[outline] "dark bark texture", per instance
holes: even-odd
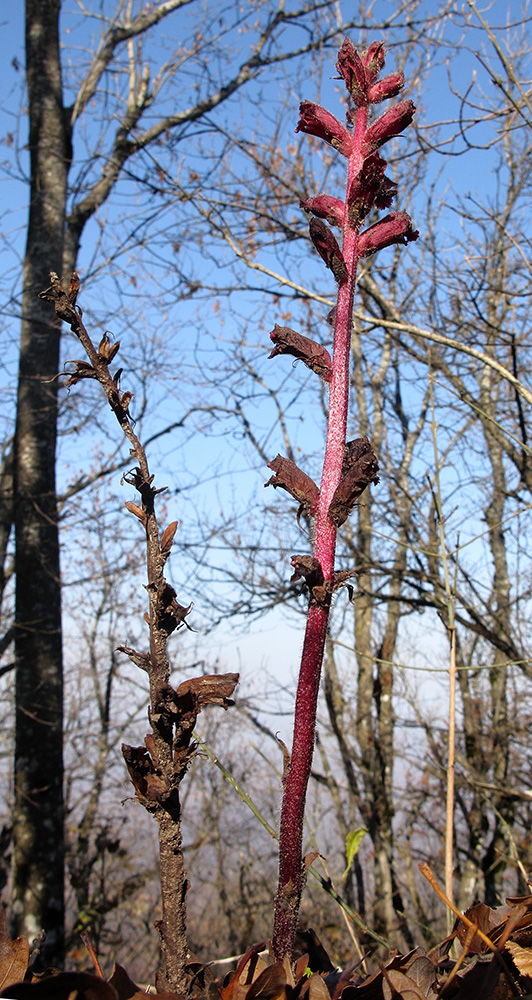
[[[47,935],[42,957],[46,965],[61,965],[64,945],[64,826],[63,781],[61,603],[55,476],[57,396],[54,378],[58,370],[60,325],[37,295],[48,282],[49,269],[61,271],[67,175],[70,155],[70,142],[63,109],[58,27],[60,0],[26,0],[26,47],[31,175],[29,218],[24,268],[22,321],[14,470],[16,553],[15,557],[16,587],[15,652],[16,666],[16,731],[14,819],[13,930],[32,939],[42,927]]]

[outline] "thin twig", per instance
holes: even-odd
[[[81,940],[82,940],[92,961],[98,976],[104,980],[104,975],[94,948],[89,930],[86,929],[80,933]]]

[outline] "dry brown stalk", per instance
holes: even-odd
[[[75,371],[68,373],[67,387],[87,378],[96,379],[103,388],[110,406],[131,446],[130,453],[137,465],[123,476],[123,480],[134,487],[140,498],[140,504],[129,501],[124,505],[143,525],[146,539],[147,590],[150,611],[144,616],[149,628],[149,652],[141,652],[126,646],[118,647],[134,664],[147,672],[149,678],[150,702],[148,713],[151,729],[142,746],[121,746],[137,799],[158,822],[162,912],[162,918],[158,923],[163,961],[156,980],[158,990],[186,991],[188,951],[186,932],[186,895],[188,887],[182,850],[180,784],[196,751],[192,735],[200,709],[209,703],[227,707],[238,680],[238,674],[208,675],[184,681],[175,689],[170,683],[171,666],[166,652],[169,635],[185,626],[191,607],[179,604],[175,590],[165,578],[164,567],[170,552],[177,525],[176,520],[167,526],[160,538],[154,498],[166,489],[154,487],[145,451],[133,428],[128,409],[133,393],[120,390],[120,370],[112,377],[108,368],[119,350],[119,341],[113,344],[105,333],[96,349],[83,323],[81,310],[76,304],[80,280],[75,272],[66,293],[56,273],[51,273],[51,286],[40,294],[40,298],[53,303],[57,317],[68,324],[83,346],[89,361],[74,360]]]

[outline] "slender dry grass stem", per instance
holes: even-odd
[[[431,408],[431,420],[434,455],[434,483],[431,487],[436,515],[438,535],[444,581],[446,612],[446,625],[449,641],[449,670],[448,736],[447,751],[446,784],[445,856],[445,889],[447,897],[452,900],[454,895],[453,881],[454,877],[454,827],[455,781],[456,711],[456,686],[457,680],[456,651],[455,603],[457,560],[455,566],[455,581],[451,582],[450,570],[445,533],[445,521],[442,508],[439,453],[434,398],[434,380],[432,372],[429,376],[429,385]],[[447,910],[447,933],[452,930],[452,913]]]

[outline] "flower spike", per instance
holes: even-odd
[[[298,686],[291,759],[283,777],[283,796],[279,840],[279,875],[272,943],[276,962],[281,962],[292,953],[304,880],[302,852],[304,808],[314,746],[318,694],[332,595],[355,572],[351,568],[340,572],[334,568],[337,532],[351,514],[364,491],[379,481],[378,459],[366,437],[345,444],[350,390],[350,360],[354,301],[358,262],[383,248],[416,240],[418,236],[406,211],[392,212],[360,233],[363,222],[373,210],[388,209],[396,196],[397,186],[385,173],[387,164],[378,151],[385,142],[398,135],[411,123],[415,110],[412,100],[399,101],[373,122],[368,121],[371,106],[398,95],[405,84],[401,71],[378,79],[385,62],[385,45],[378,40],[360,53],[347,37],[340,48],[336,65],[352,101],[347,114],[348,128],[321,106],[305,101],[301,103],[297,130],[323,139],[348,160],[348,182],[344,201],[326,193],[300,201],[301,208],[312,215],[309,226],[312,243],[338,282],[336,304],[328,313],[327,322],[334,327],[332,358],[326,348],[290,329],[276,326],[270,337],[275,346],[269,357],[287,353],[301,360],[327,382],[329,400],[327,438],[320,487],[290,460],[279,455],[268,466],[275,473],[266,484],[282,488],[298,501],[301,510],[314,520],[313,554],[292,556],[293,582],[303,578],[310,595]],[[331,224],[341,229],[341,246],[330,228]]]

